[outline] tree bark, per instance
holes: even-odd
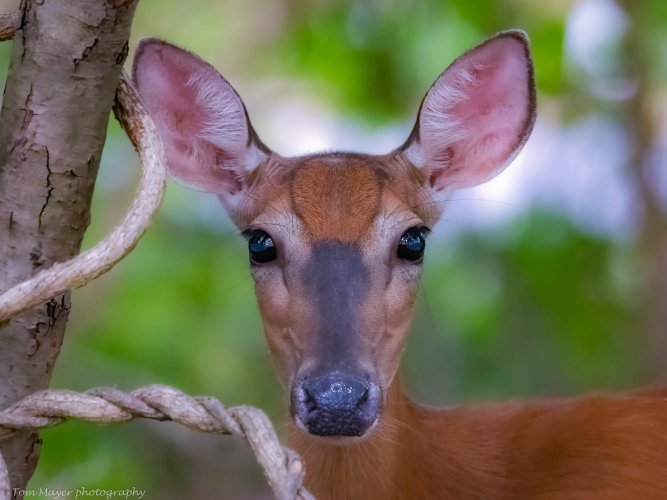
[[[78,253],[89,219],[90,204],[117,82],[127,53],[130,27],[137,0],[23,0],[21,18],[15,37],[0,119],[0,289],[6,289],[56,262],[67,260]],[[61,346],[70,307],[69,294],[64,294],[0,324],[0,408],[4,408],[33,392],[48,387],[53,367]],[[2,445],[1,449],[9,470],[12,487],[24,489],[37,463],[40,442],[36,433],[22,433]]]

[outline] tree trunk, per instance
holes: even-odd
[[[77,254],[89,220],[89,209],[117,81],[127,53],[130,27],[137,0],[23,0],[21,20],[16,33],[0,118],[0,259],[0,289],[6,289],[56,262],[66,260]],[[60,349],[70,308],[69,295],[64,294],[0,324],[0,408],[4,408],[33,392],[48,387],[53,367]],[[37,463],[40,443],[37,434],[25,432],[2,444],[1,449],[9,470],[12,487],[24,489]]]

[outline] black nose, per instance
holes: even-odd
[[[293,399],[292,404],[295,415],[305,426],[311,434],[322,436],[360,436],[364,434],[377,418],[379,409],[379,390],[376,384],[371,383],[368,379],[344,374],[340,372],[335,372],[305,379],[302,384],[293,391]]]

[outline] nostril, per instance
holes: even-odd
[[[309,414],[313,412],[317,409],[317,405],[315,399],[310,392],[306,389],[305,391],[304,389],[305,395],[305,402],[304,400],[306,410]]]
[[[368,402],[369,398],[369,390],[367,389],[365,389],[359,400],[357,404],[358,407],[362,407],[363,406]]]

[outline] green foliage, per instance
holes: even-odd
[[[480,0],[443,2],[439,0],[421,0],[414,2],[394,0],[385,2],[315,2],[306,9],[292,9],[289,24],[267,55],[273,63],[266,63],[270,71],[289,71],[297,75],[304,75],[317,84],[319,94],[324,93],[349,112],[363,116],[366,121],[383,124],[387,119],[408,116],[414,112],[416,104],[438,75],[461,53],[487,36],[501,30],[518,27],[527,30],[532,39],[539,89],[552,94],[562,90],[563,19],[559,16],[546,14],[537,6],[525,8],[521,6]]]
[[[542,394],[561,395],[602,388],[619,388],[638,382],[642,374],[640,346],[642,339],[635,336],[636,306],[632,300],[635,283],[618,277],[635,274],[635,264],[627,248],[614,246],[607,240],[594,238],[578,231],[566,220],[547,213],[535,212],[523,219],[489,234],[470,233],[440,249],[430,248],[425,273],[422,310],[417,316],[417,334],[405,361],[408,366],[423,366],[422,355],[444,359],[429,369],[430,383],[421,377],[414,389],[428,397],[438,393],[438,386],[447,388],[446,393],[440,392],[440,400],[514,397]]]

